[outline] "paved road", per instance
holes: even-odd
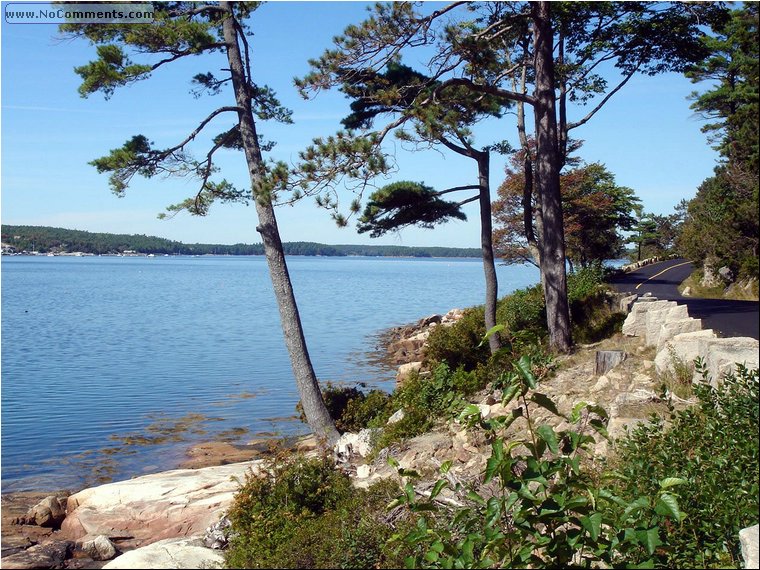
[[[703,320],[703,328],[711,328],[721,337],[748,336],[756,339],[760,338],[760,315],[758,311],[759,303],[755,301],[741,301],[714,299],[700,299],[681,296],[677,288],[680,283],[690,275],[694,268],[691,263],[683,259],[675,259],[649,265],[627,274],[622,275],[613,280],[612,285],[620,291],[642,294],[649,293],[660,299],[673,300],[688,307],[689,315]]]

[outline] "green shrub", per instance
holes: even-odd
[[[667,477],[680,477],[689,481],[681,490],[681,505],[689,515],[682,524],[669,527],[666,540],[668,548],[658,552],[659,564],[669,567],[698,567],[705,568],[740,567],[739,529],[756,523],[759,508],[758,467],[759,446],[757,428],[760,417],[758,398],[758,371],[739,367],[737,373],[726,378],[717,390],[705,385],[695,385],[695,392],[699,400],[699,406],[671,414],[668,428],[662,420],[654,418],[650,424],[636,429],[619,446],[619,470],[622,476],[622,492],[633,495],[649,494],[658,480]]]
[[[447,363],[440,363],[428,378],[416,373],[411,374],[403,384],[393,392],[389,405],[391,409],[404,409],[405,417],[400,421],[385,427],[374,449],[378,451],[398,441],[417,436],[431,429],[437,418],[448,418],[457,414],[466,405],[466,398],[485,386],[485,376],[475,371],[467,371],[462,367],[452,372]]]
[[[394,482],[384,481],[364,490],[352,489],[348,477],[336,470],[329,459],[307,459],[298,456],[289,458],[281,457],[273,463],[271,473],[248,477],[237,495],[229,514],[231,520],[230,547],[225,554],[226,566],[234,568],[326,568],[399,567],[403,560],[385,545],[395,528],[388,524],[386,506],[399,489]]]
[[[404,505],[419,515],[418,524],[407,532],[395,535],[393,541],[414,551],[407,560],[407,567],[446,568],[543,568],[635,565],[652,568],[656,550],[667,526],[684,519],[674,489],[686,482],[675,478],[661,480],[652,494],[629,501],[600,487],[598,477],[581,463],[583,455],[592,450],[594,432],[605,435],[606,413],[600,407],[580,402],[565,419],[570,428],[558,432],[549,424],[536,424],[531,408],[541,407],[559,416],[555,405],[547,396],[536,391],[538,382],[533,364],[529,358],[523,357],[513,364],[514,372],[506,376],[503,403],[506,408],[516,398],[520,404],[510,415],[483,421],[476,405],[467,406],[460,417],[464,423],[488,430],[493,441],[491,455],[487,462],[481,488],[471,488],[458,484],[452,488],[462,506],[450,508],[434,500],[451,482],[443,477],[432,487],[428,498],[419,500],[411,482],[393,504]],[[523,422],[522,438],[508,442],[500,433],[518,419]],[[441,466],[445,474],[451,463]]]
[[[370,461],[374,460],[380,450],[389,447],[393,444],[420,435],[429,431],[434,426],[436,417],[432,415],[424,410],[419,408],[413,408],[411,409],[406,409],[404,417],[399,421],[384,427],[378,439],[374,444],[373,450],[367,458]]]
[[[603,267],[596,265],[584,267],[567,275],[568,300],[570,304],[578,301],[582,301],[598,293],[604,285],[604,277],[605,273]]]
[[[426,359],[431,362],[438,363],[446,362],[453,369],[463,367],[467,370],[474,370],[478,365],[486,362],[489,354],[487,346],[479,346],[485,331],[483,306],[466,309],[461,319],[451,326],[438,326],[432,330],[427,340]]]
[[[340,386],[327,382],[322,389],[322,396],[331,418],[335,421],[336,429],[342,433],[349,432],[357,432],[371,425],[382,425],[393,411],[390,407],[391,403],[390,395],[380,390],[374,389],[365,393],[355,386]],[[300,402],[296,406],[301,421],[306,423],[306,418]]]
[[[497,323],[505,325],[507,331],[514,333],[522,332],[530,334],[538,338],[546,336],[546,311],[542,288],[540,284],[524,289],[518,290],[500,300],[497,306]]]
[[[621,330],[626,314],[616,310],[611,306],[607,291],[603,288],[579,300],[575,300],[570,306],[573,340],[578,343],[592,343],[608,338]]]

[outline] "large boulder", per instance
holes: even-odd
[[[741,545],[742,557],[744,561],[744,569],[755,569],[760,568],[760,557],[758,551],[758,545],[760,541],[760,527],[757,523],[756,525],[741,530],[739,536]]]
[[[618,307],[619,311],[626,313],[630,312],[635,302],[638,300],[639,296],[638,294],[633,294],[631,295],[622,297],[618,303]]]
[[[26,515],[19,522],[25,524],[34,525],[51,528],[59,528],[66,516],[65,500],[62,500],[58,497],[52,495],[47,497],[29,509]]]
[[[700,354],[704,359],[706,368],[712,385],[717,386],[724,376],[736,370],[736,364],[740,363],[751,369],[759,368],[759,340],[748,337],[730,337],[732,338],[701,339],[699,347]]]
[[[104,569],[183,569],[212,568],[223,567],[224,557],[219,551],[204,547],[200,539],[175,538],[171,539],[165,539],[146,546],[128,552],[120,556],[103,566]]]
[[[650,309],[646,314],[646,344],[650,346],[657,346],[659,339],[662,326],[670,322],[689,318],[688,309],[686,305],[677,305],[674,301],[673,304],[659,309]]]
[[[716,259],[709,257],[705,259],[703,266],[703,275],[700,284],[702,287],[711,288],[724,285],[715,268]]]
[[[702,323],[701,319],[688,318],[669,320],[661,325],[656,345],[658,351],[662,350],[666,345],[669,340],[678,335],[689,333],[697,332],[702,330]]]
[[[21,552],[13,554],[3,557],[1,565],[3,569],[23,570],[64,568],[65,562],[72,554],[74,547],[74,543],[70,541],[55,541],[44,544],[37,544]]]
[[[353,456],[367,457],[373,449],[373,445],[382,430],[374,428],[363,429],[357,433],[347,432],[343,434],[336,443],[334,447],[334,451],[339,461],[347,461]]]
[[[101,561],[113,559],[117,554],[117,550],[114,544],[110,541],[108,537],[104,535],[99,535],[91,539],[82,541],[80,545],[81,550],[87,554],[92,560]]]
[[[400,365],[397,371],[396,378],[396,386],[401,386],[413,373],[421,371],[423,364],[421,361],[415,361]]]
[[[734,275],[732,270],[726,266],[722,266],[718,271],[719,276],[725,281],[730,283],[734,281]]]
[[[154,474],[86,489],[68,497],[68,515],[62,526],[62,534],[67,538],[75,540],[87,535],[105,535],[111,537],[130,536],[142,546],[162,539],[199,535],[228,509],[247,474],[257,474],[261,468],[261,461],[251,461],[193,470],[183,469]]]
[[[676,306],[676,302],[663,300],[657,300],[651,297],[641,297],[631,306],[631,311],[626,318],[623,324],[622,333],[628,336],[646,336],[647,326],[646,316],[649,311],[659,310]]]
[[[654,361],[655,369],[658,374],[663,374],[674,371],[676,359],[682,363],[688,365],[692,365],[694,360],[700,356],[700,342],[705,340],[718,338],[712,329],[706,329],[697,331],[678,334],[669,339],[658,351]]]

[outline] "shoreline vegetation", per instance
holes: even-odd
[[[635,338],[622,336],[621,295],[609,290],[601,271],[583,270],[570,275],[569,284],[576,350],[564,357],[546,351],[545,311],[539,285],[518,290],[500,300],[497,314],[508,346],[492,357],[487,354],[481,306],[458,310],[385,331],[379,349],[391,361],[420,359],[390,394],[348,386],[326,386],[323,393],[328,409],[344,433],[334,452],[320,455],[314,437],[244,446],[215,442],[190,448],[184,467],[222,466],[254,459],[259,470],[244,479],[223,520],[224,567],[455,567],[567,566],[578,551],[584,562],[641,567],[687,567],[696,560],[703,567],[740,567],[739,529],[755,522],[757,501],[737,502],[735,497],[757,497],[756,442],[757,406],[757,371],[743,370],[717,391],[692,384],[692,369],[662,377],[654,373],[654,352]],[[91,489],[72,497],[61,532],[14,522],[41,495],[31,493],[3,494],[3,543],[53,545],[60,535],[73,544],[83,538],[69,534],[90,515],[114,525],[125,504],[112,512],[80,507]],[[599,376],[594,370],[595,351],[620,348],[628,356],[618,367]],[[730,458],[739,468],[730,482],[720,466]],[[127,541],[118,544],[123,553],[141,546]],[[492,548],[500,528],[502,550]],[[101,567],[80,557],[80,567]],[[694,441],[694,432],[714,435]]]
[[[176,255],[215,255],[260,256],[264,254],[263,244],[188,244],[163,238],[134,234],[96,233],[85,231],[43,226],[4,225],[2,227],[2,253],[8,255],[18,254],[35,255],[111,255],[115,256]],[[286,255],[343,257],[348,256],[429,258],[437,257],[454,258],[479,258],[482,254],[480,248],[425,247],[386,245],[361,245],[341,244],[333,245],[310,242],[284,242],[283,247]]]

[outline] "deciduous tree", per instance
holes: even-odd
[[[635,222],[634,213],[639,201],[630,188],[617,186],[613,175],[601,164],[596,163],[576,167],[561,175],[560,182],[563,205],[563,220],[567,257],[570,262],[584,267],[618,257],[622,252],[624,241],[623,233],[632,229]],[[538,266],[537,247],[532,247],[525,238],[523,214],[524,163],[521,151],[513,156],[507,169],[507,177],[498,190],[499,199],[494,204],[493,210],[496,222],[495,241],[498,253],[508,263],[519,263],[528,262]],[[541,227],[534,218],[533,225],[537,228],[535,240],[539,245],[542,240]],[[531,210],[536,218],[537,209],[534,204]]]

